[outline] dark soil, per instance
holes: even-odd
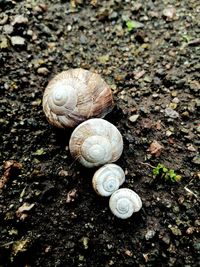
[[[63,266],[175,266],[196,267],[200,264],[199,213],[199,198],[200,160],[198,152],[200,141],[200,98],[200,4],[198,0],[134,1],[129,0],[85,1],[81,0],[67,1],[24,1],[0,0],[0,7],[0,128],[0,174],[4,185],[0,194],[0,266],[46,267]],[[94,170],[84,168],[72,159],[68,150],[69,138],[72,130],[61,131],[49,125],[43,112],[41,100],[45,88],[49,80],[60,71],[80,67],[98,72],[110,84],[114,94],[115,108],[107,117],[122,133],[124,141],[124,151],[118,163],[127,173],[125,187],[133,189],[141,196],[143,208],[129,219],[121,220],[112,215],[108,206],[108,198],[100,198],[92,189],[91,181]],[[158,162],[182,176],[181,182],[171,182],[159,177],[152,177],[152,166],[157,166]],[[154,154],[149,148],[154,139],[164,148]],[[74,202],[67,203],[68,192],[76,190]],[[133,29],[128,28],[126,24],[130,20],[135,21]],[[134,121],[135,113],[140,116]],[[168,10],[170,4],[174,7]]]

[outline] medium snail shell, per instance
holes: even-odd
[[[141,208],[142,206],[142,202],[138,194],[133,191],[133,190],[126,188],[123,188],[119,189],[112,194],[109,201],[109,206],[113,214],[119,218],[124,219],[131,217],[134,212],[138,212]]]
[[[101,195],[102,196],[109,196],[118,189],[120,185],[122,185],[125,180],[125,174],[122,168],[115,164],[106,164],[95,172],[95,173],[92,180],[93,187],[97,194]]]
[[[74,127],[89,118],[94,117],[102,118],[108,113],[112,110],[113,104],[113,99],[111,90],[107,84],[100,76],[101,75],[79,68],[75,69],[71,69],[67,71],[64,71],[57,75],[50,81],[45,90],[43,97],[43,109],[46,116],[50,124],[60,128]]]
[[[114,125],[107,121],[103,119],[98,118],[94,118],[86,121],[80,124],[73,132],[70,139],[69,146],[70,151],[72,156],[76,159],[83,165],[86,167],[94,167],[106,164],[107,163],[115,162],[121,156],[123,149],[123,143],[122,136],[118,130]]]

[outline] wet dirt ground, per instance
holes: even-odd
[[[44,267],[79,266],[140,266],[175,266],[196,267],[200,264],[199,173],[200,159],[199,153],[200,133],[200,4],[197,0],[185,1],[133,1],[129,0],[87,1],[80,0],[68,1],[24,1],[2,0],[0,6],[0,179],[0,266]],[[101,198],[93,191],[91,180],[95,169],[86,169],[72,159],[67,145],[73,129],[59,130],[48,124],[42,109],[42,96],[47,83],[59,71],[80,67],[99,73],[112,88],[115,104],[113,111],[105,118],[116,126],[122,134],[124,142],[124,151],[117,163],[126,171],[126,180],[123,186],[134,190],[140,195],[143,205],[142,209],[127,220],[117,219],[110,211],[108,206],[109,198]],[[158,175],[153,175],[153,170],[159,163],[182,177],[180,181],[172,182]],[[71,189],[75,192],[73,201],[67,201]]]

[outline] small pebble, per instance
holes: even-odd
[[[87,39],[85,35],[81,34],[80,37],[80,43],[82,44],[86,44],[87,43]]]
[[[11,38],[11,42],[13,46],[24,46],[25,44],[25,39],[19,36],[12,36]]]
[[[138,119],[139,115],[140,114],[137,114],[133,115],[129,117],[129,121],[134,122]]]
[[[199,107],[200,107],[200,99],[196,99],[195,102],[196,102],[196,106]]]
[[[181,114],[181,115],[186,118],[189,118],[189,113],[190,112],[186,111]]]
[[[168,245],[170,244],[170,237],[167,235],[165,235],[162,239],[163,242]]]
[[[180,101],[178,97],[175,97],[172,101],[172,103],[174,103],[178,104]]]
[[[28,37],[29,36],[32,36],[33,35],[33,31],[29,29],[27,32]]]
[[[174,119],[179,117],[179,113],[171,108],[166,108],[165,110],[165,114],[166,116]]]
[[[182,128],[181,126],[180,130],[182,133],[187,134],[191,131],[187,128],[183,127]]]
[[[199,134],[200,132],[200,124],[199,126],[197,126],[196,130]]]
[[[193,163],[197,165],[200,165],[200,155],[196,155],[192,160]]]
[[[72,30],[72,26],[71,25],[67,25],[67,30],[68,32]]]
[[[153,98],[157,98],[159,95],[160,94],[154,93],[152,95]]]
[[[171,95],[173,96],[171,97],[176,97],[177,95],[177,91],[172,91]]]
[[[146,234],[145,235],[145,239],[148,240],[153,238],[156,232],[153,230],[148,230]]]
[[[28,23],[28,19],[22,15],[17,15],[14,19],[12,23],[12,27],[13,26],[17,24],[27,24]]]
[[[163,11],[163,15],[167,21],[172,21],[176,19],[176,10],[173,6],[170,6],[166,7]]]
[[[172,135],[173,133],[169,130],[166,131],[166,136],[168,137]]]
[[[191,144],[189,145],[188,145],[187,149],[192,152],[196,152],[196,151],[195,147]]]
[[[160,111],[161,107],[160,109],[160,106],[155,106],[154,109],[156,112]]]
[[[41,75],[46,76],[49,72],[49,70],[45,67],[41,67],[37,69],[37,73]]]
[[[8,37],[2,36],[0,38],[0,50],[3,50],[8,48],[9,46],[9,40],[6,38]]]
[[[5,24],[7,25],[4,25],[3,30],[5,34],[9,35],[13,33],[13,26],[9,24]]]

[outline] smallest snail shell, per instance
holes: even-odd
[[[95,172],[95,173],[92,180],[93,187],[97,194],[101,195],[102,196],[109,196],[118,189],[120,185],[122,185],[125,180],[125,174],[122,168],[115,164],[106,164]]]
[[[141,208],[142,207],[142,203],[141,199],[138,194],[133,191],[133,190],[126,188],[122,188],[120,189],[119,189],[112,194],[109,201],[109,206],[112,213],[116,216],[121,219],[126,219],[130,217],[131,217],[134,212],[138,212]]]

